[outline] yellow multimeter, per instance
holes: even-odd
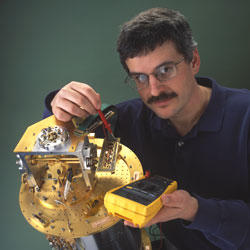
[[[177,182],[173,180],[160,176],[156,175],[148,178],[144,178],[128,184],[113,189],[109,191],[105,194],[104,200],[104,204],[109,214],[116,216],[120,218],[131,222],[135,225],[137,225],[141,228],[145,226],[157,213],[162,207],[161,195],[175,191],[177,188]]]

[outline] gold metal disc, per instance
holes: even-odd
[[[115,187],[126,184],[143,176],[143,172],[142,167],[138,159],[134,153],[124,145],[121,145],[114,172],[107,172],[101,171],[95,173],[96,183],[93,189],[89,190],[84,183],[80,169],[79,161],[75,158],[71,158],[67,155],[57,156],[46,155],[42,156],[37,155],[27,156],[27,160],[36,170],[43,183],[40,190],[35,190],[28,185],[27,176],[23,175],[19,198],[21,210],[27,221],[37,230],[45,234],[53,235],[68,239],[82,237],[102,231],[114,225],[119,219],[108,215],[103,203],[103,199],[106,192]],[[66,200],[64,200],[63,192],[65,180],[65,173],[70,166],[74,173],[70,191]],[[100,155],[103,139],[90,138],[90,143],[96,144],[98,149],[98,158]],[[46,171],[43,170],[46,165]]]

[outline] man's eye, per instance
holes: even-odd
[[[134,80],[138,83],[143,83],[143,84],[147,82],[147,76],[143,74],[139,74],[134,76]]]
[[[161,74],[170,74],[173,70],[173,66],[170,65],[166,66],[168,65],[164,65],[162,66],[158,69],[158,73]]]

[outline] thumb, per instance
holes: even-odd
[[[168,206],[171,202],[171,196],[169,194],[166,194],[162,195],[161,199],[164,206]]]

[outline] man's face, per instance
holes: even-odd
[[[192,98],[196,87],[197,89],[197,84],[195,78],[194,78],[199,69],[199,55],[197,50],[194,51],[194,57],[192,62],[188,63],[183,60],[183,55],[177,52],[175,45],[171,42],[167,42],[160,46],[154,50],[146,54],[127,59],[126,63],[130,73],[136,74],[141,73],[149,75],[149,83],[148,87],[138,90],[139,95],[145,104],[160,117],[164,119],[178,118],[190,110],[194,101]],[[176,65],[176,75],[167,81],[161,82],[152,74],[159,66],[165,62],[180,63]]]

